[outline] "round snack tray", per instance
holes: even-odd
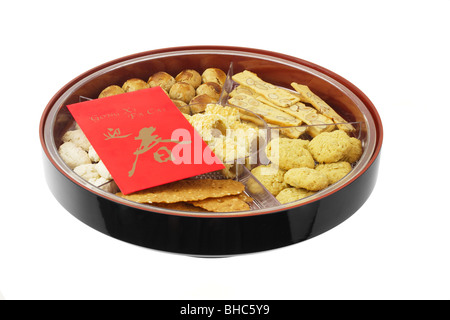
[[[187,46],[151,50],[116,59],[95,67],[74,78],[63,87],[51,98],[42,115],[39,129],[45,177],[52,194],[65,209],[79,220],[94,229],[116,239],[151,249],[203,257],[221,257],[270,250],[308,240],[335,227],[357,212],[369,197],[376,183],[383,139],[383,130],[380,116],[370,99],[351,82],[331,71],[315,64],[295,57],[275,52],[250,48],[218,46]],[[238,108],[241,121],[248,121],[266,133],[253,150],[232,162],[224,161],[226,169],[178,181],[190,190],[192,198],[200,198],[196,186],[208,187],[216,195],[223,185],[239,186],[239,204],[246,204],[230,212],[216,208],[205,209],[193,200],[182,206],[166,206],[153,200],[142,203],[125,198],[110,175],[106,183],[100,178],[92,183],[75,172],[63,159],[58,150],[65,143],[63,136],[69,131],[79,128],[68,106],[84,101],[98,99],[107,86],[113,86],[120,91],[120,86],[132,79],[145,79],[162,71],[174,77],[189,68],[201,73],[210,68],[222,69],[222,91],[215,104],[219,106],[217,112],[230,108]],[[260,172],[273,161],[276,166],[273,155],[275,142],[295,141],[295,145],[305,143],[300,140],[310,140],[307,147],[279,149],[289,155],[288,162],[279,160],[279,167],[292,165],[291,150],[316,152],[310,170],[318,170],[317,151],[320,146],[317,131],[337,126],[339,117],[354,128],[345,139],[359,139],[359,159],[351,162],[346,154],[348,173],[324,188],[309,185],[314,193],[301,194],[302,185],[310,179],[301,180],[306,168],[289,168],[280,180],[288,187],[278,194],[269,180]],[[247,71],[255,75],[274,92],[290,92],[281,96],[300,95],[305,107],[314,107],[318,113],[324,111],[302,95],[302,85],[322,100],[338,114],[331,125],[309,121],[298,122],[274,121],[274,113],[264,114],[259,107],[246,106],[238,100],[236,93]],[[179,106],[173,97],[174,103],[190,123],[201,112],[207,115],[204,102],[197,104],[189,102]],[[101,177],[105,179],[103,168],[92,161]],[[262,104],[266,96],[255,89]],[[153,92],[149,91],[133,94],[141,97]],[[210,149],[217,155],[217,144]],[[306,111],[298,107],[293,113]],[[177,195],[186,190],[179,187]],[[279,99],[280,107],[287,107]],[[339,134],[344,130],[333,130]],[[198,179],[208,179],[202,183]],[[278,171],[274,178],[279,178]]]
[[[336,122],[330,124],[326,123],[310,124],[312,125],[303,124],[299,126],[292,126],[268,125],[266,121],[258,114],[239,106],[229,103],[230,93],[240,85],[232,79],[234,74],[233,69],[233,62],[231,62],[228,69],[227,76],[218,100],[216,104],[228,107],[239,108],[241,113],[249,114],[258,120],[261,129],[267,130],[265,145],[258,150],[257,162],[249,164],[245,159],[237,159],[233,165],[234,177],[231,178],[240,182],[246,187],[244,193],[253,200],[248,203],[251,211],[261,209],[274,208],[283,206],[269,190],[251,172],[252,169],[261,165],[268,165],[272,162],[265,156],[264,148],[271,139],[279,136],[283,136],[283,130],[290,129],[300,129],[303,133],[298,138],[304,140],[310,140],[313,138],[305,132],[307,128],[316,126],[321,128],[330,126],[334,127],[342,123]],[[347,121],[341,124],[350,124],[356,129],[351,133],[351,137],[355,137],[361,141],[363,149],[363,154],[360,159],[356,162],[351,163],[352,171],[345,176],[349,176],[357,168],[364,165],[361,161],[367,161],[368,157],[363,155],[369,155],[373,150],[373,145],[368,146],[368,134],[366,121]],[[305,202],[328,192],[330,188],[336,188],[347,181],[345,177],[325,188],[303,198],[292,202],[298,203]],[[216,171],[192,177],[186,179],[212,179],[216,180],[227,179],[231,177],[223,175],[221,171]],[[112,179],[100,185],[92,187],[101,189],[106,192],[115,194],[121,191]],[[246,211],[238,211],[234,212],[216,212],[213,214],[229,215],[242,214]],[[184,112],[189,107],[189,112],[192,116],[195,104],[188,104],[184,106]],[[93,100],[94,98],[79,95],[78,102]],[[76,126],[75,122],[72,118],[72,123],[66,131],[73,130]],[[294,89],[288,88],[282,88],[284,89],[295,93]],[[151,207],[156,208],[151,204],[145,204]],[[206,214],[199,210],[199,214]],[[213,212],[206,212],[207,215]]]

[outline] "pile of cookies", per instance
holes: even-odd
[[[209,68],[200,73],[191,69],[186,69],[173,76],[163,71],[152,74],[147,81],[135,78],[125,81],[122,86],[114,85],[108,86],[99,94],[98,98],[159,86],[163,89],[214,152],[225,164],[226,169],[221,172],[226,179],[186,179],[126,195],[119,192],[118,196],[140,203],[146,203],[166,209],[199,212],[225,212],[250,210],[251,197],[244,193],[245,187],[241,182],[234,180],[235,175],[230,171],[229,163],[249,155],[249,145],[262,134],[259,128],[261,121],[252,115],[257,114],[276,132],[281,134],[266,145],[265,152],[270,164],[254,166],[251,172],[272,195],[283,204],[303,199],[337,182],[349,173],[364,151],[361,141],[354,136],[356,129],[306,86],[293,82],[291,91],[261,80],[255,73],[245,70],[232,76],[235,86],[228,96],[228,107],[217,104],[227,77],[223,69]],[[76,173],[97,186],[113,179],[80,129],[76,128],[66,133],[59,151],[62,158]],[[241,109],[250,110],[249,114],[243,113]]]
[[[255,73],[245,70],[231,77],[237,85],[229,95],[229,103],[249,110],[261,116],[275,131],[280,133],[280,138],[273,139],[266,147],[266,154],[271,164],[258,166],[251,171],[256,178],[283,204],[301,199],[311,195],[340,180],[351,171],[353,165],[362,155],[362,142],[351,135],[357,130],[344,119],[323,100],[315,94],[306,86],[294,82],[290,84],[294,91],[275,86],[259,78]]]
[[[120,192],[115,194],[125,199],[140,203],[151,204],[162,208],[185,211],[206,212],[229,212],[250,210],[250,204],[254,200],[244,193],[245,187],[242,183],[235,180],[227,179],[222,180],[206,179],[186,179],[136,192],[132,194],[125,195]]]
[[[122,84],[122,86],[116,85],[111,85],[107,87],[99,94],[98,98],[101,98],[118,94],[159,86],[164,90],[175,104],[182,112],[187,114],[203,112],[209,103],[216,103],[219,99],[222,89],[227,77],[224,71],[218,68],[212,68],[205,69],[201,75],[198,71],[191,69],[186,69],[181,71],[174,77],[166,72],[160,71],[151,75],[147,81],[136,78],[129,79]]]
[[[271,140],[266,148],[266,155],[272,162],[268,165],[262,165],[252,169],[252,173],[280,203],[284,204],[302,199],[335,183],[348,174],[352,169],[352,164],[359,160],[362,154],[362,146],[360,140],[349,136],[345,131],[338,129],[333,131],[320,133],[310,141],[301,139],[279,138]]]

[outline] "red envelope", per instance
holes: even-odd
[[[70,105],[67,106],[76,121],[109,171],[122,193],[126,194],[205,173],[223,169],[223,164],[214,154],[196,131],[160,87],[156,87]]]

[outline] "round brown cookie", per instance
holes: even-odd
[[[202,79],[203,83],[212,82],[214,82],[218,84],[222,87],[224,84],[226,80],[226,76],[225,72],[220,69],[216,68],[207,68],[202,74]]]
[[[209,96],[217,101],[220,97],[221,92],[222,90],[219,84],[212,82],[208,82],[200,85],[196,90],[196,94],[199,95],[205,94]]]
[[[107,87],[99,94],[98,98],[102,98],[119,94],[125,93],[125,92],[120,86],[116,85],[112,85]]]
[[[149,77],[149,78],[147,82],[150,88],[154,87],[159,86],[165,90],[167,92],[169,92],[171,88],[175,83],[176,82],[174,78],[169,74],[165,72],[158,72]]]
[[[194,88],[195,89],[199,87],[202,82],[202,80],[201,75],[195,70],[191,69],[187,69],[182,71],[175,77],[176,82],[184,82],[189,84],[193,86]]]
[[[195,95],[195,88],[191,85],[189,83],[181,82],[176,82],[171,88],[169,92],[169,97],[174,100],[180,100],[188,104]]]
[[[135,78],[133,78],[128,80],[123,84],[122,89],[126,92],[131,92],[149,88],[148,83],[143,80]]]

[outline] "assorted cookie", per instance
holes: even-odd
[[[160,86],[213,151],[226,166],[222,173],[224,179],[186,179],[126,195],[119,192],[115,195],[128,200],[168,209],[191,212],[229,212],[250,210],[253,199],[249,196],[245,184],[236,180],[231,168],[234,161],[250,156],[249,146],[261,136],[258,127],[260,120],[254,114],[264,119],[268,127],[280,133],[279,137],[272,139],[264,149],[269,163],[256,165],[250,173],[282,204],[303,199],[339,181],[351,171],[354,164],[361,158],[363,151],[362,142],[354,136],[356,129],[305,85],[291,82],[292,90],[278,87],[259,78],[257,74],[247,70],[233,75],[234,88],[228,95],[228,106],[218,105],[227,76],[222,69],[211,67],[200,73],[196,70],[186,68],[175,75],[160,71],[150,75],[147,81],[136,78],[129,79],[122,84],[112,84],[100,92],[99,98]],[[63,135],[59,153],[64,162],[77,174],[96,186],[109,182],[113,179],[81,130],[76,128],[68,131]],[[239,107],[250,112],[239,112]]]

